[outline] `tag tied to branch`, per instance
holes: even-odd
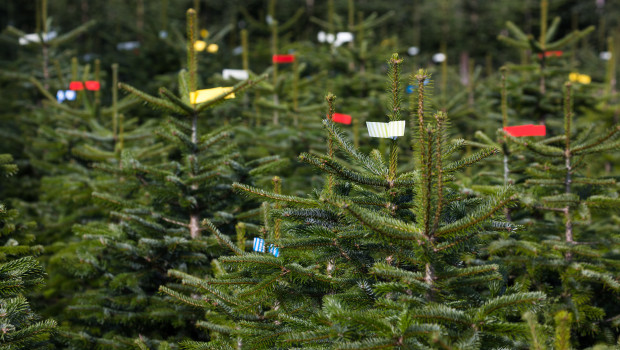
[[[399,121],[392,121],[388,123],[376,122],[366,122],[369,134],[371,137],[382,138],[388,138],[395,139],[400,136],[404,136],[405,124],[406,121],[403,120]]]
[[[255,236],[253,243],[253,251],[258,252],[265,253],[265,244],[264,239],[256,237]],[[279,247],[273,246],[275,245],[270,244],[268,247],[268,252],[275,256],[275,257],[279,257]]]
[[[62,103],[66,100],[70,101],[74,101],[76,98],[76,92],[72,90],[58,90],[56,95],[58,103]]]
[[[332,119],[334,122],[343,124],[350,125],[352,120],[352,118],[350,115],[338,113],[334,113]]]
[[[217,87],[215,88],[198,90],[194,92],[190,92],[190,102],[193,104],[197,104],[205,102],[214,99],[219,96],[228,93],[233,90],[233,87]],[[235,93],[230,93],[223,98],[230,99],[235,98]]]
[[[291,54],[283,54],[281,55],[273,55],[272,59],[272,63],[276,63],[280,64],[287,63],[291,63],[295,61],[295,55]]]
[[[84,82],[78,81],[72,81],[71,83],[70,81],[69,89],[75,91],[79,91],[84,90],[85,87],[87,89],[85,90],[95,91],[100,90],[100,83],[97,81],[87,81],[83,83]]]
[[[503,130],[511,136],[516,137],[539,136],[546,136],[546,125],[537,125],[529,124],[527,125],[504,127]]]

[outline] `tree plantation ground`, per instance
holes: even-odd
[[[526,1],[426,0],[380,2],[356,0],[295,1],[287,0],[216,1],[208,0],[98,1],[35,0],[0,3],[0,176],[0,349],[193,349],[597,349],[620,349],[620,155],[620,100],[617,90],[620,4],[610,1],[530,0]]]

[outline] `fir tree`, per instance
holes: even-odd
[[[0,287],[0,349],[9,349],[27,350],[36,349],[46,349],[50,346],[48,339],[56,326],[56,321],[49,319],[42,320],[31,308],[25,294],[42,285],[46,274],[44,270],[34,256],[40,254],[42,247],[29,245],[34,239],[34,235],[27,232],[33,229],[34,224],[20,222],[18,212],[7,208],[5,203],[0,203],[0,233],[2,238],[0,250],[0,279],[3,283]],[[0,158],[0,176],[5,177],[15,174],[17,170],[10,155],[2,154]]]
[[[165,270],[174,268],[194,273],[207,273],[211,259],[220,253],[218,237],[204,235],[216,226],[202,227],[200,221],[207,218],[216,224],[234,226],[236,221],[235,215],[243,213],[249,207],[248,203],[230,200],[230,183],[235,179],[252,181],[252,176],[271,169],[282,163],[276,156],[246,164],[231,139],[233,127],[229,124],[214,128],[207,132],[202,132],[204,126],[216,124],[208,111],[227,97],[239,93],[255,84],[257,80],[246,81],[201,103],[194,98],[199,81],[194,47],[196,28],[195,11],[188,10],[188,70],[179,72],[178,95],[163,87],[158,98],[126,84],[119,85],[135,97],[169,115],[156,134],[167,144],[166,152],[169,158],[164,161],[142,161],[137,155],[150,149],[124,150],[120,164],[99,163],[96,168],[117,178],[117,186],[93,193],[97,202],[110,208],[111,222],[96,221],[74,226],[74,232],[83,237],[84,241],[73,256],[65,256],[76,277],[89,278],[89,287],[75,296],[73,304],[66,309],[72,326],[63,333],[70,348],[131,348],[135,346],[163,349],[169,348],[167,341],[181,338],[194,332],[185,325],[199,316],[186,307],[167,302],[165,296],[157,292],[159,285],[170,282]]]
[[[225,243],[235,255],[218,259],[227,269],[220,277],[204,279],[175,269],[168,272],[194,291],[185,295],[181,289],[162,287],[164,291],[191,305],[220,314],[222,318],[199,321],[197,325],[209,330],[211,343],[187,342],[183,345],[189,349],[224,348],[293,348],[297,347],[362,349],[379,348],[487,348],[493,346],[523,347],[527,331],[525,325],[514,321],[519,310],[535,309],[546,299],[541,292],[522,292],[519,287],[503,288],[499,266],[478,261],[475,256],[485,235],[494,230],[510,228],[500,217],[501,211],[513,198],[508,188],[486,198],[474,198],[460,193],[452,180],[458,171],[496,153],[496,149],[489,148],[467,158],[452,160],[455,152],[464,144],[463,140],[448,141],[446,134],[448,122],[445,113],[437,112],[431,118],[425,107],[424,81],[431,77],[421,69],[413,78],[419,93],[412,119],[417,170],[401,169],[398,164],[399,139],[391,139],[387,159],[377,150],[366,156],[357,150],[330,119],[334,112],[334,95],[328,95],[328,118],[323,122],[329,139],[327,155],[301,154],[301,159],[321,170],[326,176],[325,187],[306,197],[290,196],[241,184],[235,186],[244,193],[273,202],[283,208],[270,210],[274,222],[264,234],[265,247],[272,245],[280,249],[280,255],[243,252],[231,242]],[[390,60],[388,121],[402,120],[399,79],[401,59],[395,54]],[[337,152],[347,156],[348,162],[336,159]]]
[[[523,140],[507,135],[508,141],[528,150],[530,162],[525,172],[524,186],[519,199],[537,221],[524,222],[526,229],[494,242],[489,248],[491,253],[500,258],[510,267],[510,274],[516,277],[516,281],[529,285],[533,289],[543,291],[554,297],[549,315],[563,309],[573,314],[572,327],[578,336],[573,338],[573,344],[584,347],[599,340],[611,344],[616,343],[618,335],[616,331],[618,315],[617,303],[619,290],[617,253],[611,248],[618,244],[618,233],[606,229],[599,223],[606,221],[602,215],[596,215],[597,211],[617,210],[619,206],[615,179],[589,175],[588,159],[594,156],[615,151],[619,148],[620,126],[614,125],[605,132],[597,133],[593,127],[581,132],[575,132],[571,83],[566,83],[564,104],[564,134],[539,141]]]

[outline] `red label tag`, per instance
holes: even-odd
[[[100,89],[100,83],[97,81],[86,81],[85,84],[86,89],[95,91]],[[84,89],[84,85],[82,82],[78,81],[71,81],[70,84],[69,88],[70,90],[79,91]]]
[[[272,60],[273,63],[291,63],[295,61],[295,55],[291,54],[286,54],[288,55],[273,55]]]
[[[548,51],[544,52],[544,57],[561,57],[563,53],[563,51]],[[541,60],[543,56],[543,54],[541,53],[539,53],[538,56]]]
[[[91,90],[96,91],[100,89],[100,83],[97,81],[86,81],[85,84],[85,86],[87,90]]]
[[[352,120],[352,117],[349,115],[339,113],[335,113],[333,114],[333,118],[332,120],[337,123],[345,124],[350,125]]]
[[[84,86],[82,82],[76,81],[72,81],[70,84],[69,89],[72,90],[76,91],[83,90],[84,88]]]
[[[530,124],[528,125],[506,127],[503,128],[505,132],[514,137],[537,136],[546,136],[546,125],[534,125]]]

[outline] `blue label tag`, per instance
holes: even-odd
[[[279,247],[273,246],[275,245],[270,245],[268,251],[276,257],[280,256],[279,255]]]
[[[265,252],[265,246],[264,239],[256,237],[254,238],[253,247],[253,251],[260,252]]]

